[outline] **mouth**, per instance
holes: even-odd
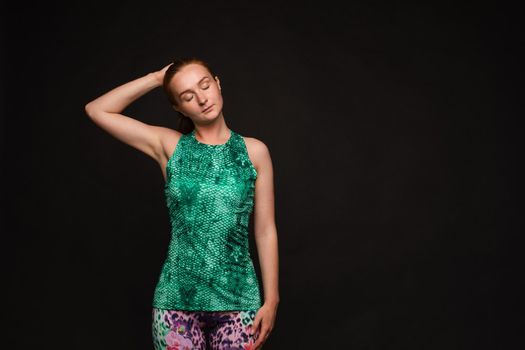
[[[201,111],[204,113],[206,113],[210,111],[214,105],[212,105],[208,107],[205,109]]]

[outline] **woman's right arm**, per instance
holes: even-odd
[[[164,127],[150,125],[133,118],[120,114],[126,107],[143,95],[155,88],[162,85],[164,74],[169,65],[158,71],[153,72],[117,87],[85,105],[85,111],[92,121],[111,135],[123,142],[141,151],[160,162],[164,155],[162,143],[162,136],[174,131]]]

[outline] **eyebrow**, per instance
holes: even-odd
[[[192,91],[191,89],[186,89],[188,90],[185,90],[179,94],[179,97],[182,97],[183,94],[187,92]],[[209,76],[205,76],[199,80],[198,84],[200,84],[203,80],[207,78],[209,79]]]

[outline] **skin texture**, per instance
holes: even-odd
[[[134,101],[148,92],[162,85],[168,65],[161,69],[119,86],[90,102],[85,107],[86,113],[94,123],[114,137],[146,154],[156,161],[160,167],[164,179],[166,179],[166,166],[181,136],[180,132],[166,127],[150,125],[122,114],[123,110]],[[262,141],[251,137],[244,137],[249,156],[258,174],[255,185],[254,231],[264,291],[264,303],[256,314],[252,331],[258,335],[254,350],[260,349],[270,334],[274,326],[279,302],[278,281],[278,248],[277,231],[275,223],[274,202],[273,168],[269,149]],[[178,103],[173,108],[192,120],[195,125],[196,137],[200,142],[210,144],[221,144],[226,142],[229,136],[229,129],[225,122],[220,82],[217,76],[213,77],[205,67],[199,64],[193,63],[183,67],[170,81],[170,86]],[[209,111],[203,110],[212,105]]]

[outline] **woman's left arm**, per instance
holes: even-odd
[[[254,321],[253,332],[257,332],[260,324],[259,334],[255,344],[254,349],[258,349],[266,340],[274,326],[277,309],[280,300],[278,286],[278,274],[279,270],[278,247],[277,231],[275,221],[273,170],[272,162],[269,150],[264,143],[252,137],[249,143],[253,163],[257,171],[257,178],[255,184],[255,197],[254,224],[255,238],[261,271],[264,293],[264,303],[257,313]]]

